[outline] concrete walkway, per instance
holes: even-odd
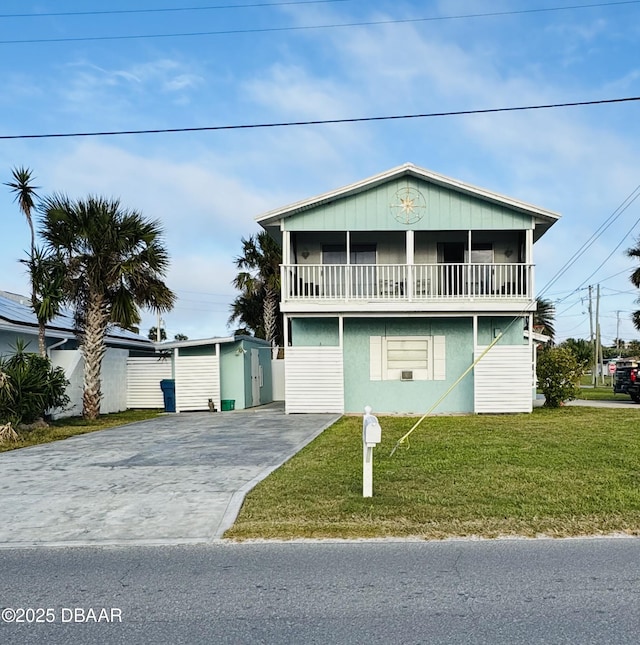
[[[70,438],[66,440],[0,454],[0,547],[41,545],[164,544],[207,542],[219,538],[235,519],[246,493],[262,479],[296,453],[340,416],[323,414],[285,415],[281,404],[274,404],[249,410],[219,413],[187,413],[173,415]]]

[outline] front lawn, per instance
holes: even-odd
[[[617,394],[613,392],[613,388],[610,386],[599,386],[595,387],[581,387],[578,399],[589,400],[620,401],[631,402],[632,400],[628,394]]]
[[[78,435],[148,419],[158,416],[162,411],[150,409],[151,410],[128,410],[124,412],[102,415],[94,421],[88,421],[81,417],[72,417],[49,422],[49,427],[18,432],[20,441],[0,443],[0,452],[16,449],[59,440]]]
[[[249,493],[235,525],[225,535],[230,538],[343,538],[409,536],[436,538],[459,536],[541,535],[562,536],[623,532],[640,535],[640,427],[638,411],[568,407],[556,410],[538,409],[529,415],[429,417],[411,437],[408,448],[400,447],[392,458],[389,454],[399,438],[414,424],[415,418],[382,417],[383,443],[374,450],[374,498],[362,499],[361,417],[344,417]]]

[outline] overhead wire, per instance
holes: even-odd
[[[13,18],[67,17],[76,16],[117,15],[161,13],[206,11],[213,10],[228,10],[250,8],[279,7],[281,6],[323,4],[354,1],[352,0],[285,0],[281,2],[266,2],[230,5],[231,4],[200,6],[158,8],[130,9],[95,10],[87,11],[45,12],[13,14],[0,14],[0,19]]]
[[[640,101],[640,96],[633,96],[609,99],[602,99],[587,101],[577,101],[494,108],[473,109],[413,114],[307,120],[303,121],[274,122],[213,126],[182,127],[128,130],[34,134],[0,135],[0,140],[35,139],[83,137],[153,134],[182,133],[258,129],[339,124],[374,122],[442,117],[488,114],[529,111],[616,104],[636,102]]]
[[[368,26],[377,26],[395,24],[410,24],[467,19],[485,18],[567,11],[639,4],[640,0],[618,0],[620,1],[569,5],[565,6],[475,13],[470,13],[455,15],[397,19],[388,19],[343,23],[336,23],[316,25],[303,25],[279,27],[272,27],[176,33],[124,35],[112,36],[98,36],[20,39],[0,41],[0,44],[25,44],[104,41],[142,39],[175,38],[267,33],[275,33],[314,30],[322,30]],[[26,17],[23,15],[9,14],[1,17]]]

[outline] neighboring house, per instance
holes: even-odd
[[[130,355],[153,355],[155,347],[151,341],[132,332],[114,326],[109,329],[106,338],[107,350],[103,359],[101,375],[102,381],[101,388],[103,396],[101,404],[101,413],[107,413],[121,411],[127,409],[127,361]],[[54,366],[62,366],[70,383],[67,392],[72,402],[68,409],[55,415],[56,417],[82,414],[83,373],[83,359],[78,347],[72,314],[64,312],[48,324],[46,330],[47,352]],[[17,340],[21,339],[28,344],[28,351],[38,353],[38,325],[36,317],[30,306],[28,298],[0,290],[0,355],[7,355],[13,352]]]
[[[149,374],[154,374],[155,387],[159,388],[160,378],[174,379],[176,412],[209,410],[209,399],[218,411],[229,409],[232,404],[234,409],[243,409],[269,403],[273,400],[271,361],[272,348],[269,342],[255,337],[239,335],[229,337],[167,342],[157,346],[160,351],[171,353],[167,363],[163,365],[153,358],[130,360],[130,377],[137,364]],[[148,407],[134,400],[130,398],[130,407]],[[150,365],[155,361],[155,366]]]
[[[439,399],[502,332],[500,340],[435,410],[442,413],[531,412],[534,380],[534,342],[524,329],[532,329],[535,307],[533,244],[559,219],[556,213],[407,164],[353,184],[264,214],[256,220],[283,245],[281,308],[285,325],[285,399],[287,412],[335,412],[362,413],[366,404],[381,413],[423,413]]]

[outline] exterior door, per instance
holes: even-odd
[[[256,406],[260,405],[260,373],[259,354],[259,350],[255,349],[251,349],[251,375],[252,397],[252,406]]]

